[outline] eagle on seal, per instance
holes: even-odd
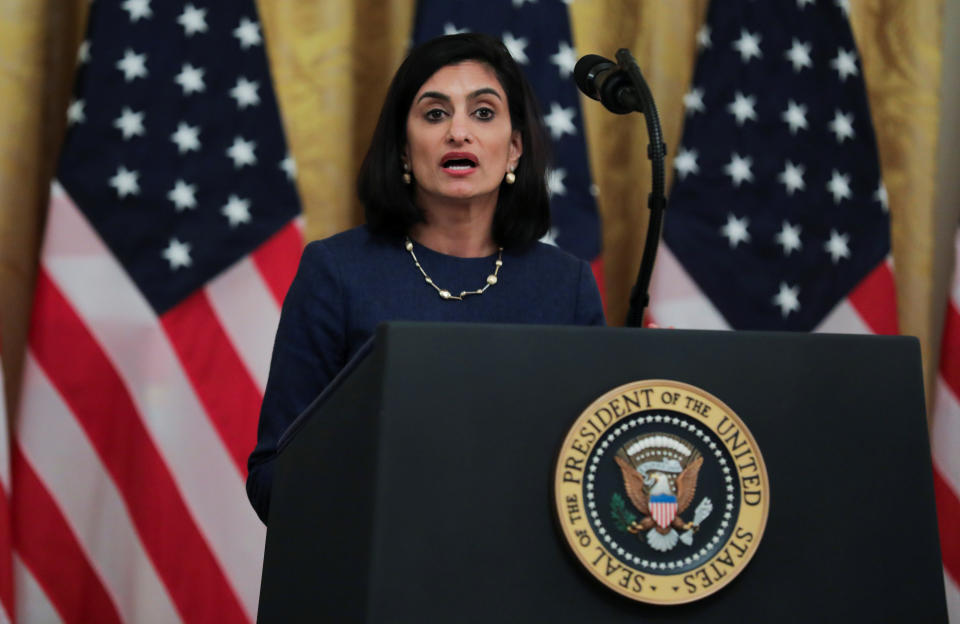
[[[653,529],[658,533],[665,536],[673,529],[686,530],[696,530],[697,526],[692,522],[685,522],[680,515],[689,507],[695,495],[699,471],[703,463],[703,457],[698,455],[687,464],[675,479],[675,490],[667,473],[655,469],[646,474],[640,472],[624,458],[618,455],[614,457],[623,474],[626,493],[635,507],[643,516],[641,522],[633,522],[628,530],[635,534]]]

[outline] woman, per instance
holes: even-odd
[[[308,245],[284,303],[260,418],[258,443],[249,460],[248,494],[260,518],[267,521],[276,445],[282,433],[369,338],[380,321],[399,320],[601,325],[605,322],[599,296],[588,264],[537,240],[548,231],[548,199],[545,182],[547,144],[545,131],[530,87],[505,47],[493,38],[475,33],[437,38],[413,50],[394,76],[358,179],[358,194],[366,209],[367,225]]]

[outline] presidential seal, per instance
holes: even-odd
[[[579,562],[609,589],[640,602],[669,605],[694,601],[720,590],[742,571],[757,550],[767,521],[770,488],[766,469],[758,445],[739,417],[719,399],[692,385],[666,380],[637,381],[612,390],[593,402],[576,420],[562,444],[555,471],[555,507],[562,533]]]

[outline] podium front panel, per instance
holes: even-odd
[[[281,454],[270,521],[261,605],[262,621],[314,621],[328,617],[372,622],[481,621],[727,622],[780,620],[939,621],[946,619],[933,496],[918,344],[911,338],[795,334],[403,323],[381,327],[373,353],[329,400],[315,408],[309,422]],[[723,590],[695,603],[669,607],[640,604],[614,594],[591,577],[570,554],[554,520],[551,487],[557,452],[569,426],[594,399],[621,384],[644,379],[673,379],[701,388],[728,404],[748,426],[764,455],[771,484],[770,514],[762,544],[746,569]]]

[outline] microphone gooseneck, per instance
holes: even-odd
[[[662,228],[663,215],[666,207],[665,186],[665,159],[667,148],[662,139],[662,131],[657,110],[652,95],[635,60],[626,48],[617,51],[617,63],[598,55],[586,55],[577,62],[574,71],[574,79],[579,89],[587,96],[600,101],[608,110],[617,114],[640,112],[645,116],[649,141],[647,154],[651,162],[652,189],[648,196],[648,207],[650,211],[646,240],[636,282],[631,291],[629,308],[625,325],[632,327],[642,327],[644,311],[649,302],[649,287]]]

